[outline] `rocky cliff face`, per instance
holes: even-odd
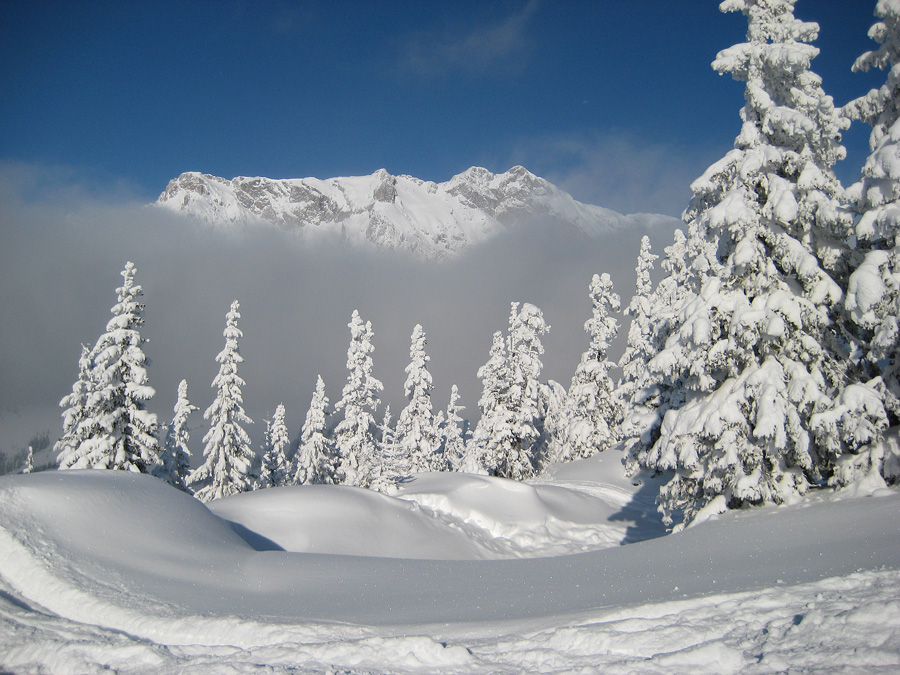
[[[382,169],[369,176],[321,180],[313,178],[277,180],[259,177],[226,179],[196,172],[185,173],[170,182],[155,204],[159,207],[185,213],[212,225],[225,227],[232,224],[267,223],[291,230],[305,237],[338,235],[354,243],[408,251],[427,259],[446,258],[503,231],[527,223],[538,222],[553,226],[571,225],[593,236],[622,227],[673,220],[669,217],[650,214],[623,215],[607,209],[581,203],[547,181],[518,166],[498,175],[475,166],[443,183],[425,181],[409,176],[394,176]]]

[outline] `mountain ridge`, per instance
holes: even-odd
[[[497,234],[528,223],[541,222],[551,226],[573,226],[592,237],[626,227],[651,226],[676,220],[660,214],[622,214],[602,207],[578,202],[571,195],[521,166],[515,166],[499,175],[481,167],[472,167],[441,184],[405,175],[394,176],[382,168],[368,176],[330,178],[277,179],[241,176],[230,179],[189,171],[171,180],[154,205],[181,213],[218,227],[256,223],[273,225],[307,236],[337,235],[355,244],[406,251],[427,259],[448,258]]]

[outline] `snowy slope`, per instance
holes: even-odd
[[[849,672],[895,672],[900,661],[900,492],[883,489],[868,497],[819,498],[788,507],[730,513],[675,535],[659,536],[641,491],[613,475],[618,463],[605,458],[561,467],[550,485],[523,486],[518,494],[502,483],[475,477],[422,475],[396,499],[344,488],[326,496],[320,489],[290,488],[242,495],[207,506],[149,477],[121,472],[50,472],[0,478],[0,670],[19,672],[99,672],[106,666],[125,672],[235,672],[475,672],[719,672],[831,672],[845,663]],[[477,531],[483,536],[502,521],[514,540],[529,533],[534,555],[571,537],[573,524],[610,534],[586,553],[510,560],[510,551],[455,537]],[[283,548],[303,548],[304,532],[324,550],[339,545],[345,554],[282,551],[270,544],[281,538]],[[338,510],[327,524],[330,544],[300,508],[321,515]],[[415,557],[428,538],[456,560]],[[371,542],[381,540],[382,554],[414,554],[409,557],[369,557]],[[613,545],[629,530],[646,535],[637,544]],[[242,538],[219,514],[243,523]]]
[[[428,259],[444,258],[514,226],[537,221],[548,226],[573,226],[593,236],[621,228],[675,221],[670,217],[651,214],[623,215],[607,209],[578,202],[564,191],[518,166],[500,175],[475,166],[443,183],[425,181],[406,175],[394,176],[382,169],[369,176],[325,179],[310,178],[278,180],[260,177],[226,179],[190,171],[172,180],[156,202],[158,207],[188,214],[204,222],[223,227],[248,223],[270,223],[308,237],[340,236],[354,243],[408,251]]]

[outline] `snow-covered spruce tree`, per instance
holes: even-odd
[[[244,361],[239,352],[239,339],[243,336],[236,324],[240,318],[239,303],[234,300],[226,316],[225,347],[216,357],[216,362],[220,364],[219,372],[211,385],[217,390],[216,398],[204,414],[204,419],[210,420],[210,429],[204,437],[204,463],[190,474],[189,485],[201,487],[195,491],[195,496],[204,502],[252,490],[255,480],[253,469],[254,454],[250,446],[250,439],[242,425],[253,423],[243,409],[242,388],[246,383],[238,374],[238,365]]]
[[[271,421],[266,420],[266,430],[264,438],[264,450],[260,468],[259,487],[263,489],[277,487],[287,484],[288,473],[289,469],[286,453],[290,440],[285,420],[285,409],[283,403],[279,403]]]
[[[190,452],[188,445],[190,438],[190,431],[187,425],[189,415],[200,408],[190,403],[187,393],[187,381],[183,379],[179,384],[177,391],[177,399],[174,409],[174,415],[172,421],[167,425],[160,464],[154,469],[154,475],[180,490],[188,491],[185,481],[190,471]]]
[[[651,317],[652,310],[651,297],[653,290],[651,278],[654,262],[659,256],[652,254],[650,238],[645,235],[642,239],[635,269],[636,275],[635,292],[624,314],[630,318],[630,322],[625,350],[618,364],[622,371],[622,377],[617,387],[617,394],[625,405],[622,422],[615,434],[625,442],[626,449],[645,431],[647,424],[644,420],[648,415],[643,411],[647,406],[647,399],[651,394],[648,390],[650,379],[647,363],[657,351],[653,328],[656,317]]]
[[[82,444],[91,434],[91,419],[88,415],[87,402],[92,390],[90,350],[87,345],[83,345],[79,361],[79,375],[72,388],[72,392],[61,399],[59,405],[65,409],[62,415],[63,419],[63,433],[54,446],[54,450],[57,454],[60,468],[69,468],[82,458]]]
[[[142,287],[134,284],[135,266],[129,261],[122,272],[123,285],[117,289],[117,303],[111,309],[113,317],[89,354],[83,357],[80,367],[88,371],[84,380],[80,377],[71,396],[63,399],[62,405],[68,405],[64,435],[58,444],[60,469],[80,469],[89,468],[125,470],[149,473],[158,462],[160,452],[157,436],[157,417],[146,410],[146,403],[156,392],[148,385],[147,368],[149,361],[141,348],[145,341],[138,330],[143,324]]]
[[[463,464],[463,470],[472,473],[495,473],[499,465],[501,448],[513,442],[512,438],[513,415],[508,405],[511,380],[507,358],[506,342],[501,331],[493,333],[488,361],[478,369],[477,376],[482,382],[482,395],[478,403],[481,413],[481,417],[475,428],[468,450],[468,456]]]
[[[845,305],[852,329],[864,352],[864,364],[869,375],[882,377],[885,389],[885,402],[894,425],[900,423],[900,325],[897,318],[900,311],[900,170],[900,34],[900,2],[883,0],[877,3],[875,14],[882,19],[870,28],[869,35],[881,45],[877,50],[867,52],[858,58],[853,67],[855,71],[866,71],[872,68],[888,69],[887,83],[843,107],[843,111],[849,118],[863,121],[871,126],[870,145],[871,153],[863,167],[861,180],[847,189],[845,195],[855,215],[853,234],[857,249],[857,263],[849,281]]]
[[[849,280],[845,305],[848,326],[862,353],[861,364],[883,396],[891,425],[900,424],[900,302],[900,151],[900,2],[896,0],[879,0],[874,13],[881,19],[869,30],[869,36],[880,44],[879,48],[861,55],[854,64],[853,71],[866,71],[872,68],[888,69],[887,81],[883,86],[844,106],[843,113],[850,118],[863,121],[871,126],[870,143],[871,152],[862,170],[862,178],[844,192],[855,216],[852,242],[856,245],[856,261]],[[868,452],[844,457],[836,471],[838,481],[848,482],[866,474],[877,473],[890,482],[900,480],[900,458],[883,444],[871,444]],[[853,401],[849,393],[843,399]]]
[[[833,321],[843,295],[832,274],[842,276],[848,257],[838,242],[846,223],[835,199],[841,189],[830,167],[845,154],[838,141],[845,124],[808,65],[818,51],[807,43],[816,37],[817,25],[794,19],[792,0],[725,0],[722,11],[743,11],[749,22],[747,42],[722,51],[713,63],[714,69],[747,83],[742,129],[732,150],[691,185],[693,197],[683,217],[689,228],[685,250],[690,263],[683,296],[668,312],[665,344],[649,364],[651,374],[675,407],[666,412],[656,438],[645,438],[635,449],[638,463],[653,470],[675,469],[674,478],[661,489],[659,503],[667,523],[680,512],[685,523],[701,512],[758,503],[787,501],[832,477],[839,455],[855,451],[875,437],[862,434],[833,443],[826,418],[816,416],[837,407],[834,397],[849,384],[846,358]],[[875,435],[882,424],[876,411],[868,407],[863,413]],[[854,429],[866,426],[847,420]]]
[[[329,400],[325,393],[325,384],[320,374],[317,379],[316,387],[301,431],[300,442],[295,459],[293,471],[293,484],[335,484],[340,482],[340,460],[337,454],[332,440],[328,434],[327,421]]]
[[[631,474],[638,470],[638,457],[643,449],[655,443],[664,414],[671,408],[683,406],[685,393],[680,387],[664,386],[665,376],[658,371],[652,373],[648,363],[663,347],[671,332],[678,328],[677,308],[690,291],[691,283],[689,264],[691,257],[687,239],[681,230],[675,230],[673,244],[664,249],[666,256],[661,265],[667,274],[653,291],[649,273],[657,256],[650,254],[649,240],[642,242],[638,258],[636,291],[625,313],[632,315],[626,350],[619,364],[623,369],[623,376],[616,390],[624,406],[622,422],[616,430],[616,435],[625,452],[626,473]],[[705,248],[705,243],[696,238],[694,247]]]
[[[34,453],[33,446],[29,445],[27,451],[27,453],[24,467],[22,471],[23,474],[31,474],[34,470]]]
[[[374,423],[373,414],[379,403],[378,393],[383,390],[383,384],[372,375],[372,359],[370,355],[374,350],[372,343],[373,332],[370,321],[363,323],[358,311],[354,310],[349,327],[351,331],[351,340],[347,356],[348,380],[342,392],[342,397],[335,405],[335,411],[343,410],[344,417],[335,428],[335,444],[340,457],[340,467],[344,484],[368,488],[377,461],[375,440],[372,434]]]
[[[392,426],[392,418],[390,405],[386,405],[382,421],[378,427],[379,433],[377,448],[379,460],[374,467],[370,485],[371,489],[384,493],[390,493],[394,487],[408,479],[411,473],[411,458],[398,443],[395,430]]]
[[[410,362],[405,370],[407,377],[403,390],[409,402],[399,415],[395,433],[398,451],[409,458],[409,473],[440,471],[446,469],[446,463],[440,453],[440,442],[431,400],[432,378],[427,369],[427,364],[430,358],[426,353],[426,335],[421,325],[416,324],[411,335]]]
[[[463,459],[466,453],[466,434],[465,421],[459,414],[466,407],[459,405],[460,396],[457,385],[453,384],[451,388],[449,403],[446,412],[446,419],[441,427],[442,447],[442,454],[446,458],[450,471],[462,471]]]
[[[544,352],[539,336],[546,333],[549,329],[539,308],[529,303],[522,304],[515,302],[511,305],[509,332],[504,345],[502,333],[495,333],[489,361],[477,372],[483,383],[483,394],[479,404],[482,414],[472,439],[475,444],[478,461],[490,474],[517,480],[530,478],[541,469],[544,458],[544,425],[548,395],[547,387],[538,380],[542,364],[539,357]]]
[[[614,291],[610,275],[593,275],[589,290],[592,307],[592,317],[584,323],[584,330],[590,336],[589,348],[582,355],[566,397],[564,407],[565,428],[563,434],[562,452],[557,454],[556,461],[562,461],[588,457],[615,442],[615,429],[622,421],[623,405],[610,374],[613,363],[607,359],[608,350],[618,331],[618,322],[611,314],[620,308],[620,298]]]

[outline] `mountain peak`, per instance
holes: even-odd
[[[409,176],[395,176],[382,168],[368,176],[339,178],[272,179],[263,177],[239,177],[228,179],[198,172],[187,172],[170,181],[154,205],[184,214],[221,228],[248,223],[272,224],[309,238],[330,234],[340,236],[355,244],[407,251],[428,259],[447,258],[494,235],[529,222],[574,226],[592,236],[640,222],[674,220],[662,215],[626,216],[600,207],[579,203],[572,196],[519,165],[501,174],[495,174],[482,167],[472,167],[443,183],[428,182]]]

